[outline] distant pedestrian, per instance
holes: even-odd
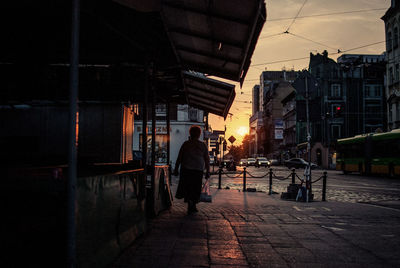
[[[177,158],[174,171],[174,175],[178,175],[179,166],[181,166],[180,171],[180,177],[176,195],[178,199],[184,198],[184,201],[188,203],[188,214],[190,214],[197,211],[196,205],[199,201],[202,184],[202,180],[204,169],[206,169],[206,173],[205,178],[208,179],[210,175],[210,170],[208,149],[205,143],[199,140],[201,132],[201,128],[199,126],[193,125],[189,131],[190,136],[188,141],[184,142],[181,147]]]

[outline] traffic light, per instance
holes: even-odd
[[[342,109],[343,110],[341,105],[339,105],[335,107],[334,116],[335,117],[341,117],[342,113]]]

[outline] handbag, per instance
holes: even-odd
[[[206,180],[202,187],[200,195],[200,202],[212,202],[212,196],[210,194],[210,189],[209,180]]]

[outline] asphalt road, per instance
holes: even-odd
[[[327,191],[326,195],[327,201],[352,202],[367,203],[371,205],[378,205],[398,209],[400,209],[400,178],[389,178],[381,176],[362,176],[358,174],[342,174],[342,172],[333,170],[327,170]],[[254,188],[258,191],[268,192],[269,188],[269,178],[268,174],[269,169],[264,167],[259,168],[251,167],[247,167],[247,188]],[[286,187],[291,183],[291,178],[285,180],[281,180],[291,175],[291,171],[287,168],[282,166],[272,166],[274,175],[272,190],[277,194],[286,191]],[[243,168],[238,167],[235,175],[234,173],[223,174],[221,184],[222,188],[226,188],[243,190],[243,175],[238,175],[243,172]],[[316,200],[321,200],[322,192],[322,180],[313,184],[313,192]],[[321,177],[324,170],[312,170],[312,182]],[[211,176],[211,187],[218,187],[218,175]],[[304,177],[304,169],[297,169],[296,172],[300,178]],[[266,177],[260,178],[253,178],[264,176]],[[298,179],[295,183],[299,183]]]

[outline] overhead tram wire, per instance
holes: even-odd
[[[301,11],[305,5],[308,0],[305,0],[302,5],[298,11],[296,15],[293,19],[291,23],[287,28],[285,32],[285,33],[288,32],[291,27],[292,26],[299,15]]]
[[[260,38],[258,39],[263,39],[272,37],[282,35],[284,34],[284,32],[280,32],[280,33],[273,34],[265,36],[258,37]]]
[[[369,12],[374,11],[378,11],[387,10],[387,8],[377,8],[375,9],[370,9],[360,10],[348,11],[338,12],[319,14],[309,15],[301,16],[297,16],[296,19],[308,18],[313,17],[319,17],[335,15],[349,14],[356,13]],[[295,19],[293,18],[279,18],[275,19],[267,19],[267,21],[277,21]]]
[[[292,61],[296,61],[300,60],[307,59],[310,57],[308,56],[306,57],[305,57],[290,59],[280,60],[271,62],[263,63],[254,64],[254,66],[268,65],[271,64],[286,62]]]
[[[378,42],[372,43],[365,45],[344,50],[339,52],[331,53],[331,55],[335,55],[344,53],[355,50],[371,46],[383,43],[387,42],[386,41],[385,39],[384,41],[380,41]]]
[[[300,35],[289,32],[286,33],[289,34],[298,38],[314,43],[319,45],[325,47],[339,51],[341,50],[327,45],[320,42],[318,42],[313,40]]]
[[[372,43],[369,44],[343,50],[338,51],[331,53],[330,54],[330,55],[334,55],[341,54],[351,51],[367,47],[383,43],[387,42],[385,41],[386,40]],[[296,61],[300,60],[307,59],[310,57],[308,56],[306,57],[305,57],[289,59],[275,61],[262,63],[254,64],[254,66],[270,65],[271,64],[279,63],[292,61]]]

